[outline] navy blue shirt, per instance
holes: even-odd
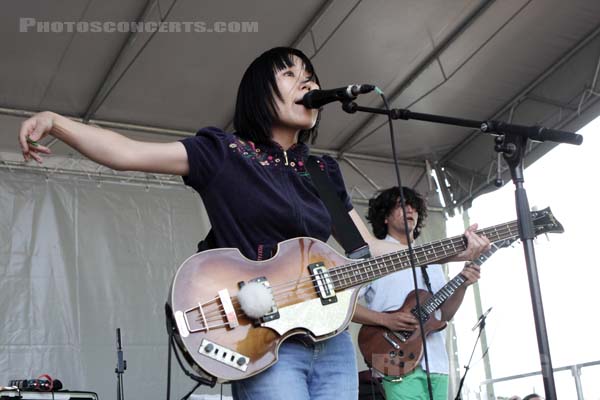
[[[207,211],[214,233],[217,248],[229,247],[237,248],[247,257],[254,260],[269,258],[276,249],[277,243],[290,238],[305,236],[327,241],[331,234],[331,218],[327,209],[319,197],[305,166],[309,151],[308,146],[302,143],[295,144],[285,152],[278,144],[255,144],[213,127],[200,129],[195,137],[191,137],[181,140],[187,151],[189,166],[189,175],[183,178],[185,184],[195,189],[201,196]],[[335,160],[327,155],[319,158],[319,165],[328,175],[348,211],[353,208],[345,187],[339,166]]]

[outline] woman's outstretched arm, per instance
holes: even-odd
[[[91,160],[110,168],[117,170],[128,170],[179,175],[186,176],[189,171],[187,153],[184,147],[180,142],[159,143],[137,141],[115,132],[109,130],[80,123],[52,112],[41,112],[23,122],[19,134],[19,141],[25,161],[32,159],[42,163],[42,154],[50,154],[52,150],[39,144],[39,140],[48,135],[54,136]]]

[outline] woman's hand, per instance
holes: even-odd
[[[42,158],[39,153],[50,154],[52,150],[38,143],[41,139],[49,134],[53,127],[53,114],[49,112],[42,112],[34,115],[22,123],[19,135],[19,142],[21,147],[24,160],[28,161],[32,158],[39,163],[42,163]]]

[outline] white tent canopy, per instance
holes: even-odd
[[[83,1],[43,2],[28,0],[7,4],[1,17],[3,33],[0,42],[5,57],[0,66],[0,102],[1,152],[16,152],[14,134],[22,115],[47,109],[116,129],[146,140],[173,140],[193,133],[206,124],[232,129],[233,106],[237,85],[245,67],[260,52],[277,45],[299,46],[314,62],[324,87],[336,87],[356,82],[376,83],[391,98],[393,107],[478,120],[497,119],[525,125],[541,124],[551,127],[574,130],[589,121],[598,98],[593,92],[597,83],[600,4],[592,0],[438,1],[263,1],[257,2],[133,1],[117,2]],[[492,138],[465,128],[414,121],[397,121],[399,155],[408,184],[426,188],[427,165],[445,171],[453,201],[447,206],[466,203],[492,187],[494,177],[488,176],[496,159]],[[315,151],[333,153],[342,159],[349,185],[368,198],[376,188],[394,184],[389,161],[392,157],[386,119],[362,114],[348,115],[332,104],[324,114]],[[65,32],[37,32],[37,25],[19,33],[22,17],[40,22],[91,21],[133,21],[200,22],[211,28],[215,22],[250,24],[251,32],[91,33]],[[552,145],[533,145],[529,162],[544,154]],[[359,98],[361,105],[382,106],[376,95]],[[56,155],[67,155],[73,152],[59,143],[51,145]]]

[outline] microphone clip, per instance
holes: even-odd
[[[357,112],[357,105],[354,101],[350,100],[342,102],[342,109],[346,112],[350,114],[353,114]]]
[[[485,328],[486,319],[488,314],[489,314],[492,309],[492,307],[490,307],[485,313],[481,315],[475,325],[473,326],[472,331],[475,331],[478,327],[481,330]]]

